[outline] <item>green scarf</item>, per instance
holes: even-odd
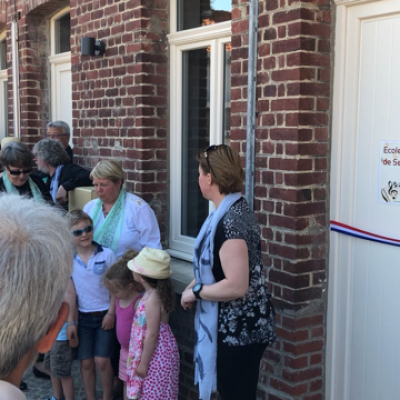
[[[110,248],[115,252],[118,246],[122,228],[124,206],[126,195],[126,190],[121,189],[119,196],[108,214],[101,224],[97,226],[102,210],[103,204],[100,199],[97,199],[93,209],[92,219],[93,221],[94,227],[96,227],[93,238],[95,241],[103,246]]]
[[[40,190],[34,181],[29,177],[28,179],[28,183],[34,199],[39,202],[43,201],[43,197],[41,192]],[[8,178],[6,171],[4,171],[2,176],[3,182],[7,192],[11,194],[15,194],[19,195],[19,192],[17,188],[12,184]]]

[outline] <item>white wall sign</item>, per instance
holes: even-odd
[[[400,141],[380,141],[380,162],[379,185],[379,193],[378,198],[380,203],[390,203],[400,205]]]

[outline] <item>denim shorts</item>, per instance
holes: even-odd
[[[77,360],[83,360],[90,359],[94,357],[113,358],[115,353],[115,344],[116,340],[115,328],[108,330],[101,329],[103,317],[107,314],[108,310],[105,311],[93,313],[85,313],[79,312],[78,325],[78,332],[79,344],[77,352]]]

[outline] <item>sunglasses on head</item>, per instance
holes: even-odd
[[[81,229],[77,229],[72,231],[71,232],[74,237],[78,237],[82,235],[84,232],[89,233],[92,231],[93,227],[91,224],[89,226],[88,224],[85,228]]]
[[[30,174],[32,172],[32,168],[20,170],[10,170],[7,166],[7,169],[11,175],[15,176],[19,176],[21,174]]]
[[[228,150],[228,146],[224,144],[220,144],[222,145],[212,145],[207,148],[203,150],[203,153],[207,163],[207,164],[211,174],[212,173],[212,169],[209,160],[209,153],[210,153],[216,150],[220,147],[226,148],[225,149],[228,155],[229,159],[231,159],[231,155],[229,151]]]

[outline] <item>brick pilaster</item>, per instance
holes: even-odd
[[[167,118],[166,114],[167,100],[167,67],[166,36],[168,21],[167,8],[168,0],[155,2],[141,1],[106,1],[88,2],[80,0],[71,0],[71,35],[73,111],[73,118],[75,153],[80,163],[93,167],[99,159],[112,157],[120,160],[127,175],[126,187],[148,201],[156,212],[164,241],[167,227]],[[106,54],[102,57],[80,56],[80,43],[82,35],[103,40],[106,46]]]
[[[262,364],[259,399],[286,399],[319,400],[323,398],[324,355],[326,331],[326,272],[328,237],[328,175],[330,103],[330,44],[331,32],[330,3],[325,0],[312,2],[289,0],[267,0],[259,3],[258,67],[257,106],[255,208],[262,231],[264,259],[266,273],[278,311],[277,315],[279,343],[267,351]],[[232,142],[245,156],[247,77],[248,15],[248,1],[234,0],[232,39]]]

